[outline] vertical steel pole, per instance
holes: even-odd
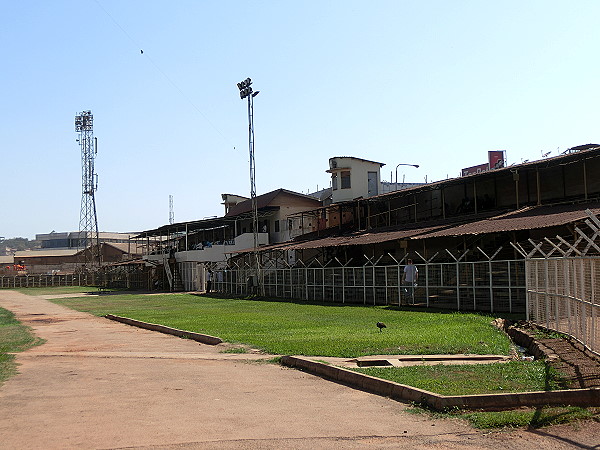
[[[548,294],[549,288],[549,273],[548,266],[549,262],[548,258],[544,258],[544,300],[546,312],[546,328],[549,329],[550,327],[550,309],[549,292]]]
[[[595,340],[598,329],[596,326],[596,311],[598,308],[598,304],[596,301],[596,294],[595,292],[597,280],[595,275],[596,269],[596,265],[597,259],[590,259],[590,274],[591,290],[590,294],[591,302],[591,328],[592,330],[591,335],[590,346],[594,351],[598,352]]]

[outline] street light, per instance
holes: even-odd
[[[419,168],[419,165],[413,164],[412,164],[401,163],[397,165],[395,171],[395,190],[398,190],[398,182],[397,171],[399,166],[411,166],[417,168]]]

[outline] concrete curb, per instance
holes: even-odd
[[[349,370],[310,360],[304,357],[294,356],[282,356],[281,364],[308,372],[318,376],[378,395],[389,397],[395,400],[420,403],[436,410],[443,410],[456,407],[467,409],[490,410],[490,411],[512,409],[523,407],[553,406],[566,405],[587,407],[592,406],[600,406],[600,388],[570,390],[530,392],[520,393],[494,394],[454,396],[446,396],[366,375]]]
[[[533,333],[527,331],[513,326],[509,326],[506,332],[513,342],[527,349],[527,351],[537,359],[544,359],[549,363],[553,363],[561,359],[549,348],[542,343],[536,340]]]
[[[134,326],[171,335],[194,340],[209,345],[215,345],[223,342],[220,338],[208,335],[176,329],[162,325],[148,323],[129,318],[117,316],[110,314],[103,316],[108,319]]]

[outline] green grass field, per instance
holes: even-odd
[[[42,343],[43,341],[32,334],[29,328],[24,326],[16,320],[13,313],[4,309],[0,308],[0,383],[1,383],[16,373],[16,365],[12,353],[23,351],[34,346]]]
[[[511,361],[504,363],[473,365],[437,365],[384,368],[378,367],[353,369],[359,372],[443,395],[462,395],[554,390],[561,388],[559,378],[553,370],[549,369],[543,361]],[[478,380],[477,384],[472,382]]]
[[[489,316],[467,313],[439,313],[383,307],[349,306],[235,299],[219,299],[182,294],[169,295],[113,295],[94,298],[70,298],[52,300],[59,304],[98,315],[113,314],[196,332],[217,336],[228,342],[248,344],[269,353],[345,357],[379,354],[509,354],[510,342],[506,335],[494,327]],[[380,332],[376,325],[378,321],[384,322],[388,327]]]

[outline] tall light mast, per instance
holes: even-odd
[[[90,110],[79,113],[75,118],[75,130],[78,134],[77,140],[80,144],[81,152],[82,178],[82,193],[80,214],[78,248],[90,249],[83,252],[82,269],[87,270],[98,268],[101,264],[100,257],[99,237],[95,199],[95,195],[98,180],[94,170],[94,163],[97,152],[97,140],[93,135],[93,116]]]
[[[259,231],[258,226],[258,216],[256,194],[255,167],[254,148],[253,106],[253,98],[258,95],[260,91],[253,91],[251,86],[252,81],[249,77],[237,84],[240,94],[241,99],[248,98],[249,144],[250,170],[250,180],[252,211],[252,221],[254,250],[254,257],[256,266],[258,286],[262,286],[260,272],[260,265],[258,253],[258,246],[259,242],[258,235]]]

